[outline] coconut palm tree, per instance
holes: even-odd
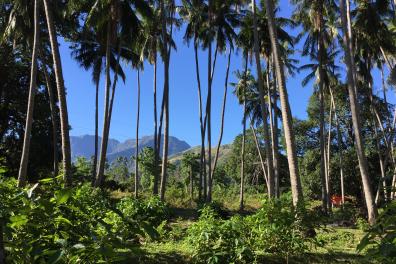
[[[18,177],[18,187],[24,187],[26,183],[27,179],[27,169],[29,157],[30,139],[31,134],[31,130],[33,119],[34,99],[36,90],[37,70],[38,66],[39,40],[39,20],[40,8],[39,0],[34,0],[34,33],[32,51],[32,64],[30,76],[30,82],[28,103],[25,130],[23,144],[22,154],[19,172]]]
[[[370,224],[374,224],[378,213],[373,196],[371,186],[369,181],[369,177],[367,159],[364,152],[364,145],[362,136],[361,131],[361,122],[359,116],[359,106],[357,102],[356,91],[356,85],[354,75],[354,63],[350,48],[351,42],[350,36],[348,30],[348,25],[346,5],[345,0],[340,0],[340,10],[342,26],[343,35],[343,39],[345,54],[345,62],[347,66],[348,91],[352,118],[353,128],[355,139],[356,151],[358,156],[359,166],[360,171],[363,185],[363,189],[368,213],[368,220]]]
[[[254,52],[256,63],[256,67],[258,74],[259,99],[261,106],[263,125],[265,145],[266,158],[266,162],[268,167],[268,192],[269,198],[273,198],[275,196],[274,183],[273,159],[271,151],[271,146],[270,141],[269,130],[267,120],[267,113],[265,99],[264,84],[262,72],[261,68],[260,51],[258,33],[257,26],[256,9],[255,0],[252,0],[253,25],[254,39]]]
[[[160,4],[162,27],[161,34],[163,45],[163,52],[162,50],[164,65],[164,83],[163,102],[161,111],[165,114],[164,127],[164,138],[162,160],[161,172],[160,191],[160,199],[163,201],[165,198],[165,192],[167,176],[168,157],[169,137],[169,72],[170,58],[172,46],[170,40],[172,37],[174,23],[175,5],[174,0],[168,5],[166,7],[164,1],[161,1]],[[169,21],[170,27],[170,32],[168,36],[167,27]],[[161,128],[159,133],[161,136]],[[158,144],[160,145],[160,141]]]
[[[199,68],[198,51],[199,42],[200,42],[201,33],[204,29],[207,18],[208,13],[206,10],[207,7],[202,0],[183,0],[182,3],[183,5],[179,9],[179,13],[187,24],[186,29],[184,36],[184,40],[188,43],[193,40],[195,60],[195,67],[197,82],[198,97],[199,115],[201,141],[200,164],[199,192],[199,199],[203,198],[202,197],[202,186],[204,190],[203,197],[206,201],[206,167],[205,144],[205,134],[203,114],[202,94],[200,74]]]
[[[53,59],[53,66],[56,83],[59,105],[60,114],[61,132],[62,145],[63,165],[64,177],[65,185],[70,185],[72,180],[71,153],[69,131],[68,111],[67,110],[66,93],[64,85],[60,53],[59,52],[59,47],[56,34],[53,16],[53,2],[51,3],[47,0],[43,0],[48,30],[49,37]]]
[[[242,136],[241,159],[240,182],[240,193],[239,206],[239,210],[242,211],[244,207],[244,194],[245,170],[244,172],[245,164],[245,148],[246,126],[246,118],[248,114],[247,109],[247,102],[251,92],[254,90],[255,82],[254,78],[248,70],[247,67],[248,60],[246,58],[245,63],[245,68],[242,74],[240,71],[235,72],[236,78],[238,79],[238,83],[232,83],[231,85],[235,87],[234,94],[237,96],[239,103],[243,105],[243,117],[242,121],[243,131]]]
[[[154,14],[150,17],[142,17],[142,29],[136,42],[141,46],[139,49],[141,61],[145,57],[149,63],[153,65],[154,70],[153,91],[153,101],[154,123],[154,140],[155,166],[159,167],[159,156],[163,115],[163,111],[161,111],[160,125],[158,127],[157,92],[157,72],[158,52],[162,57],[164,48],[161,36],[162,34],[162,22],[161,24],[162,16],[157,1],[152,1],[150,4]],[[159,177],[158,170],[155,170],[153,189],[153,194],[158,194],[158,185]],[[167,38],[172,48],[176,50],[176,44],[167,32]],[[172,23],[179,23],[176,20]]]
[[[87,18],[87,24],[99,28],[106,28],[106,49],[105,53],[106,59],[105,73],[106,77],[105,90],[105,96],[104,119],[102,140],[100,156],[95,185],[102,186],[104,181],[104,167],[106,158],[108,138],[110,129],[112,110],[118,74],[117,73],[118,68],[115,69],[115,75],[111,88],[110,71],[110,62],[112,49],[116,50],[117,56],[117,60],[116,67],[121,56],[130,60],[136,61],[139,57],[129,46],[138,35],[141,27],[140,17],[152,16],[151,10],[147,3],[141,0],[131,0],[128,1],[97,2],[92,8]],[[110,98],[110,87],[112,93]]]
[[[270,0],[264,0],[268,22],[268,27],[274,59],[275,68],[280,100],[281,104],[283,127],[286,144],[287,157],[288,159],[291,185],[293,200],[293,204],[296,206],[303,206],[303,194],[298,170],[296,149],[292,123],[292,117],[288,97],[284,72],[284,64],[282,60],[277,35],[273,2]]]
[[[95,85],[95,134],[94,155],[92,171],[92,182],[94,184],[97,170],[98,150],[99,145],[98,138],[98,130],[99,122],[98,118],[99,94],[100,75],[102,74],[106,50],[105,46],[106,40],[106,31],[102,29],[95,30],[91,27],[85,27],[80,34],[76,35],[71,46],[73,58],[78,62],[80,66],[87,70],[92,70],[92,80]],[[117,61],[115,52],[110,53],[110,67],[114,73],[116,68],[118,69],[117,73],[125,83],[125,75],[120,64],[116,65]]]

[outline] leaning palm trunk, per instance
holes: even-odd
[[[26,185],[27,177],[27,171],[29,156],[30,144],[32,124],[33,120],[34,104],[34,100],[36,92],[36,88],[37,70],[38,65],[37,61],[39,49],[39,0],[35,0],[34,5],[34,35],[32,55],[32,65],[31,67],[29,93],[27,111],[25,129],[23,145],[22,154],[19,171],[18,178],[18,187],[23,187]]]
[[[137,90],[138,88],[137,95],[137,109],[136,138],[136,142],[135,161],[135,198],[138,198],[139,178],[138,156],[139,154],[139,131],[140,111],[140,71],[138,68],[137,73]]]
[[[226,73],[224,90],[223,99],[222,109],[221,120],[220,133],[219,140],[217,145],[212,174],[212,176],[215,172],[216,167],[219,155],[219,152],[223,136],[224,127],[224,123],[225,111],[227,95],[228,81],[229,72],[231,55],[231,48],[229,51],[227,65]]]
[[[242,140],[241,157],[241,161],[240,180],[240,192],[239,209],[241,212],[244,208],[244,185],[245,177],[244,179],[245,171],[244,173],[245,157],[245,146],[246,126],[246,109],[245,90],[244,92],[244,96],[243,101],[244,99],[243,108],[243,133]]]
[[[301,183],[298,171],[297,157],[294,134],[292,124],[292,116],[288,99],[283,64],[279,50],[279,44],[277,40],[277,35],[275,23],[273,2],[270,0],[264,0],[268,21],[268,27],[270,35],[271,45],[273,51],[276,74],[279,91],[279,95],[281,104],[283,127],[286,144],[286,148],[289,168],[291,186],[293,201],[294,206],[303,206],[303,195]]]
[[[52,125],[52,130],[53,152],[53,175],[55,178],[58,174],[58,125],[58,121],[56,112],[56,108],[55,97],[53,91],[53,89],[46,66],[45,65],[42,67],[44,73],[46,85],[48,93],[50,104],[51,119]]]
[[[275,196],[274,183],[273,161],[272,156],[270,140],[269,131],[267,120],[267,113],[265,100],[264,85],[262,74],[260,58],[259,49],[257,25],[256,16],[256,11],[255,0],[252,0],[253,23],[254,41],[254,49],[258,79],[259,93],[260,104],[261,108],[261,112],[263,124],[264,136],[265,146],[266,160],[268,171],[267,178],[268,176],[268,194],[269,198],[273,198]]]
[[[110,95],[110,87],[111,83],[110,76],[110,58],[111,46],[110,48],[111,42],[111,23],[109,20],[107,27],[107,32],[106,55],[106,63],[105,74],[106,74],[105,93],[104,120],[103,124],[102,139],[100,156],[99,161],[99,165],[96,178],[95,186],[99,187],[103,185],[104,181],[104,168],[106,159],[107,145],[107,126],[109,117],[108,115]]]
[[[359,107],[357,101],[356,86],[354,78],[353,64],[354,64],[349,47],[351,40],[348,35],[348,25],[346,12],[345,5],[345,0],[340,0],[340,8],[343,32],[344,32],[344,38],[343,36],[346,61],[347,66],[348,86],[348,90],[351,110],[352,116],[353,130],[355,135],[355,144],[358,157],[360,171],[363,185],[363,189],[368,213],[368,220],[370,224],[374,224],[378,213],[375,203],[369,179],[368,166],[366,157],[364,152],[364,148],[363,139],[361,133],[360,121],[359,116]]]
[[[51,6],[48,0],[43,0],[44,2],[45,11],[47,22],[50,41],[52,54],[53,55],[54,69],[55,76],[58,95],[60,115],[61,130],[62,144],[63,166],[64,174],[64,179],[66,186],[71,185],[72,178],[71,157],[71,153],[69,131],[69,126],[67,106],[63,75],[62,70],[61,60],[57,38],[53,19],[52,14]]]

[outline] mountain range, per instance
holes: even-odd
[[[90,159],[94,154],[95,137],[92,135],[85,135],[81,136],[70,136],[71,145],[72,159],[74,160],[80,156]],[[121,142],[115,139],[109,139],[108,143],[107,156],[108,161],[110,162],[114,160],[118,157],[125,157],[129,158],[133,155],[135,155],[136,147],[136,139],[129,139]],[[191,148],[189,144],[175,137],[171,136],[169,138],[169,156],[171,156],[185,151]],[[154,136],[145,136],[139,139],[139,151],[146,147],[154,147]],[[99,147],[101,142],[101,138],[99,136]],[[162,153],[162,143],[161,146],[160,153]],[[100,147],[99,150],[100,153]]]

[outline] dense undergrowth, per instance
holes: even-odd
[[[223,207],[225,202],[199,206],[199,212],[185,208],[188,218],[176,209],[154,197],[135,199],[128,195],[114,197],[113,193],[90,187],[87,183],[70,188],[63,188],[58,179],[46,179],[25,189],[16,188],[16,180],[1,180],[0,189],[0,218],[7,263],[196,263],[304,263],[314,252],[317,256],[321,254],[348,254],[359,257],[357,263],[377,261],[376,263],[395,263],[395,204],[389,205],[380,217],[378,223],[371,228],[366,225],[352,206],[347,206],[342,210],[334,210],[331,216],[323,217],[313,204],[304,211],[293,211],[290,195],[286,194],[277,200],[262,199],[260,209],[240,214]],[[329,224],[339,222],[353,223],[354,229],[340,229]],[[324,262],[312,260],[311,263],[335,263],[335,257]],[[359,255],[357,255],[356,246],[360,240]],[[371,259],[360,258],[363,253]],[[149,259],[154,254],[162,256]],[[198,216],[189,215],[194,211]],[[171,255],[177,252],[182,255]],[[232,208],[232,202],[228,204]]]

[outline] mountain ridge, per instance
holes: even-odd
[[[115,139],[110,138],[109,140],[107,154],[106,156],[109,162],[116,159],[118,157],[130,157],[135,154],[136,150],[136,139],[127,139],[122,142]],[[94,154],[94,143],[95,136],[86,134],[87,135],[75,136],[70,136],[72,157],[73,160],[80,156],[90,159]],[[185,151],[191,148],[191,147],[188,143],[173,136],[169,136],[169,156]],[[154,135],[144,136],[139,139],[139,152],[146,147],[154,147]],[[101,143],[101,137],[99,137],[99,147]],[[162,142],[161,144],[160,150],[162,154]]]

